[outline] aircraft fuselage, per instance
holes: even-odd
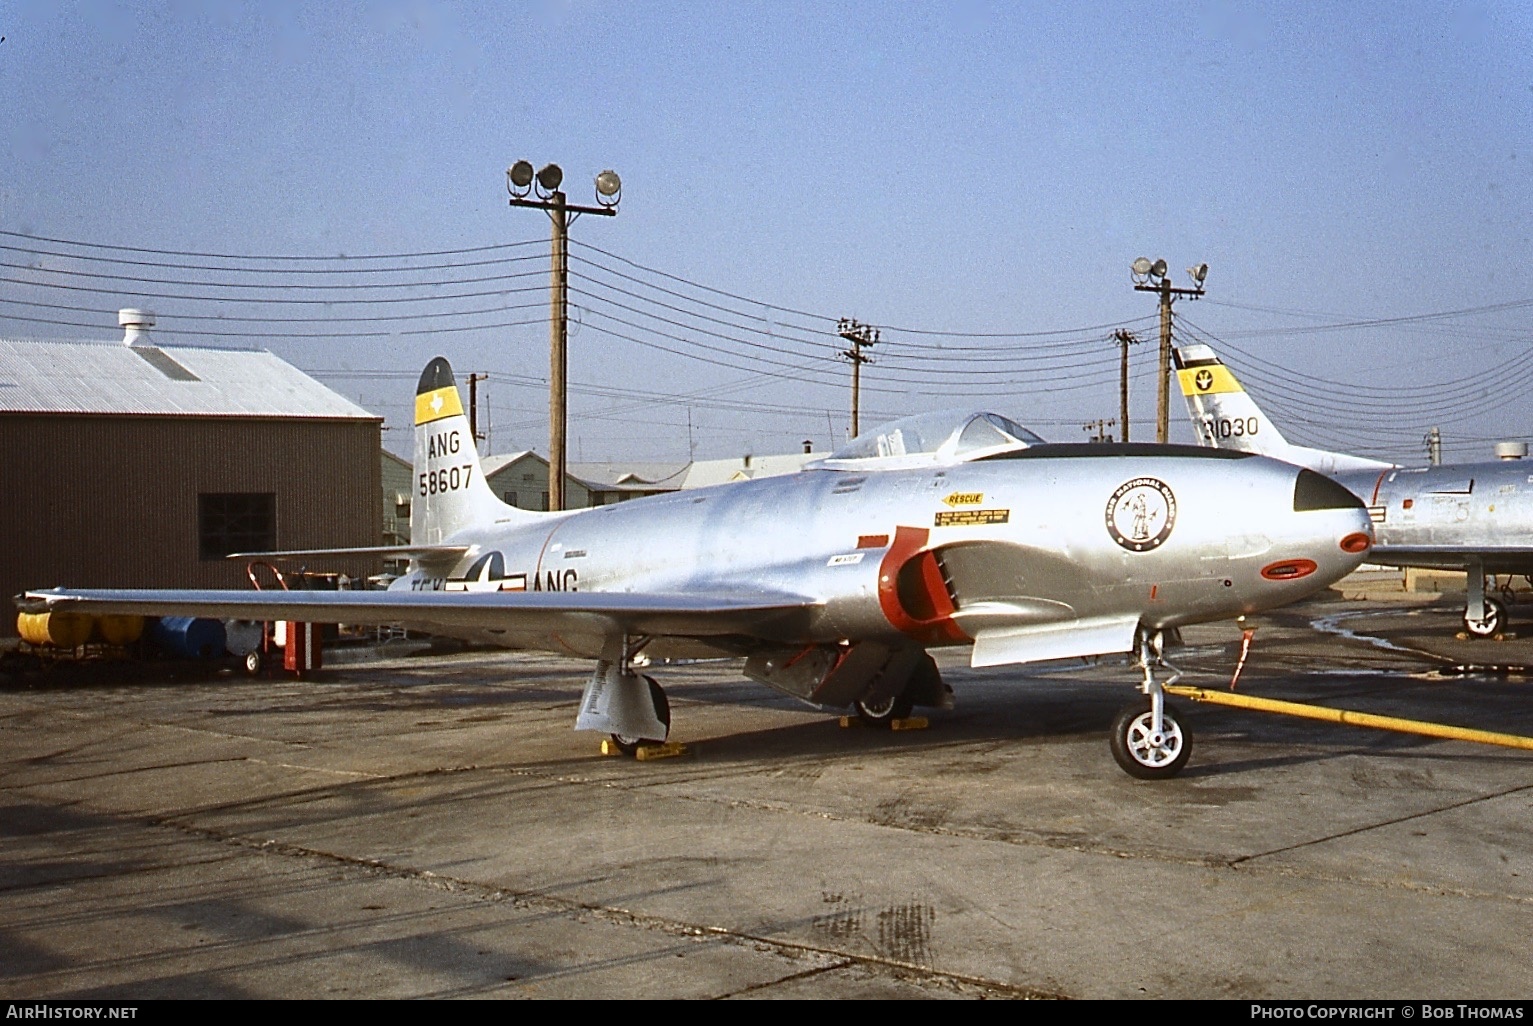
[[[1533,465],[1517,460],[1352,472],[1336,475],[1336,479],[1368,504],[1376,535],[1376,547],[1369,560],[1391,565],[1461,569],[1477,560],[1488,573],[1533,573]]]
[[[1327,508],[1295,509],[1296,469],[1271,460],[1186,448],[1052,444],[1011,456],[933,468],[860,472],[818,470],[654,497],[472,531],[469,550],[447,574],[418,567],[394,583],[394,589],[695,593],[741,589],[807,596],[816,601],[799,621],[781,625],[782,642],[809,643],[868,637],[930,645],[967,644],[979,630],[1133,614],[1149,629],[1220,619],[1281,606],[1321,588],[1355,566],[1359,557],[1340,543],[1370,530],[1365,510],[1345,496]],[[600,632],[566,634],[564,647],[584,655],[599,654]],[[535,643],[503,632],[489,638],[476,631],[475,638],[503,644]]]

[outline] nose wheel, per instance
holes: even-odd
[[[1125,772],[1139,779],[1166,779],[1182,771],[1191,753],[1190,737],[1185,733],[1169,708],[1162,708],[1158,730],[1150,702],[1139,701],[1124,707],[1118,714],[1112,726],[1110,745],[1114,759]]]

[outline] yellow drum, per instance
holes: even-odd
[[[24,641],[37,646],[48,646],[71,649],[83,644],[91,637],[94,620],[87,614],[68,612],[37,613],[19,613],[17,623],[18,633]]]
[[[119,646],[129,645],[139,640],[143,633],[145,622],[143,616],[127,614],[102,615],[97,620],[97,626],[101,639],[108,644]]]

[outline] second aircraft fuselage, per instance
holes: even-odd
[[[1478,554],[1488,572],[1524,573],[1533,571],[1533,465],[1519,460],[1351,472],[1336,475],[1336,479],[1366,502],[1374,522],[1378,561],[1390,563],[1394,549],[1406,552],[1399,565],[1463,568],[1467,552]],[[1419,550],[1443,550],[1434,555]]]

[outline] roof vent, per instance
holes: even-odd
[[[1520,441],[1503,441],[1495,444],[1494,449],[1497,458],[1503,460],[1517,460],[1526,458],[1528,451],[1528,443]]]
[[[125,308],[118,311],[119,326],[125,329],[123,344],[129,346],[149,344],[148,329],[155,325],[155,316],[153,312],[137,309]]]

